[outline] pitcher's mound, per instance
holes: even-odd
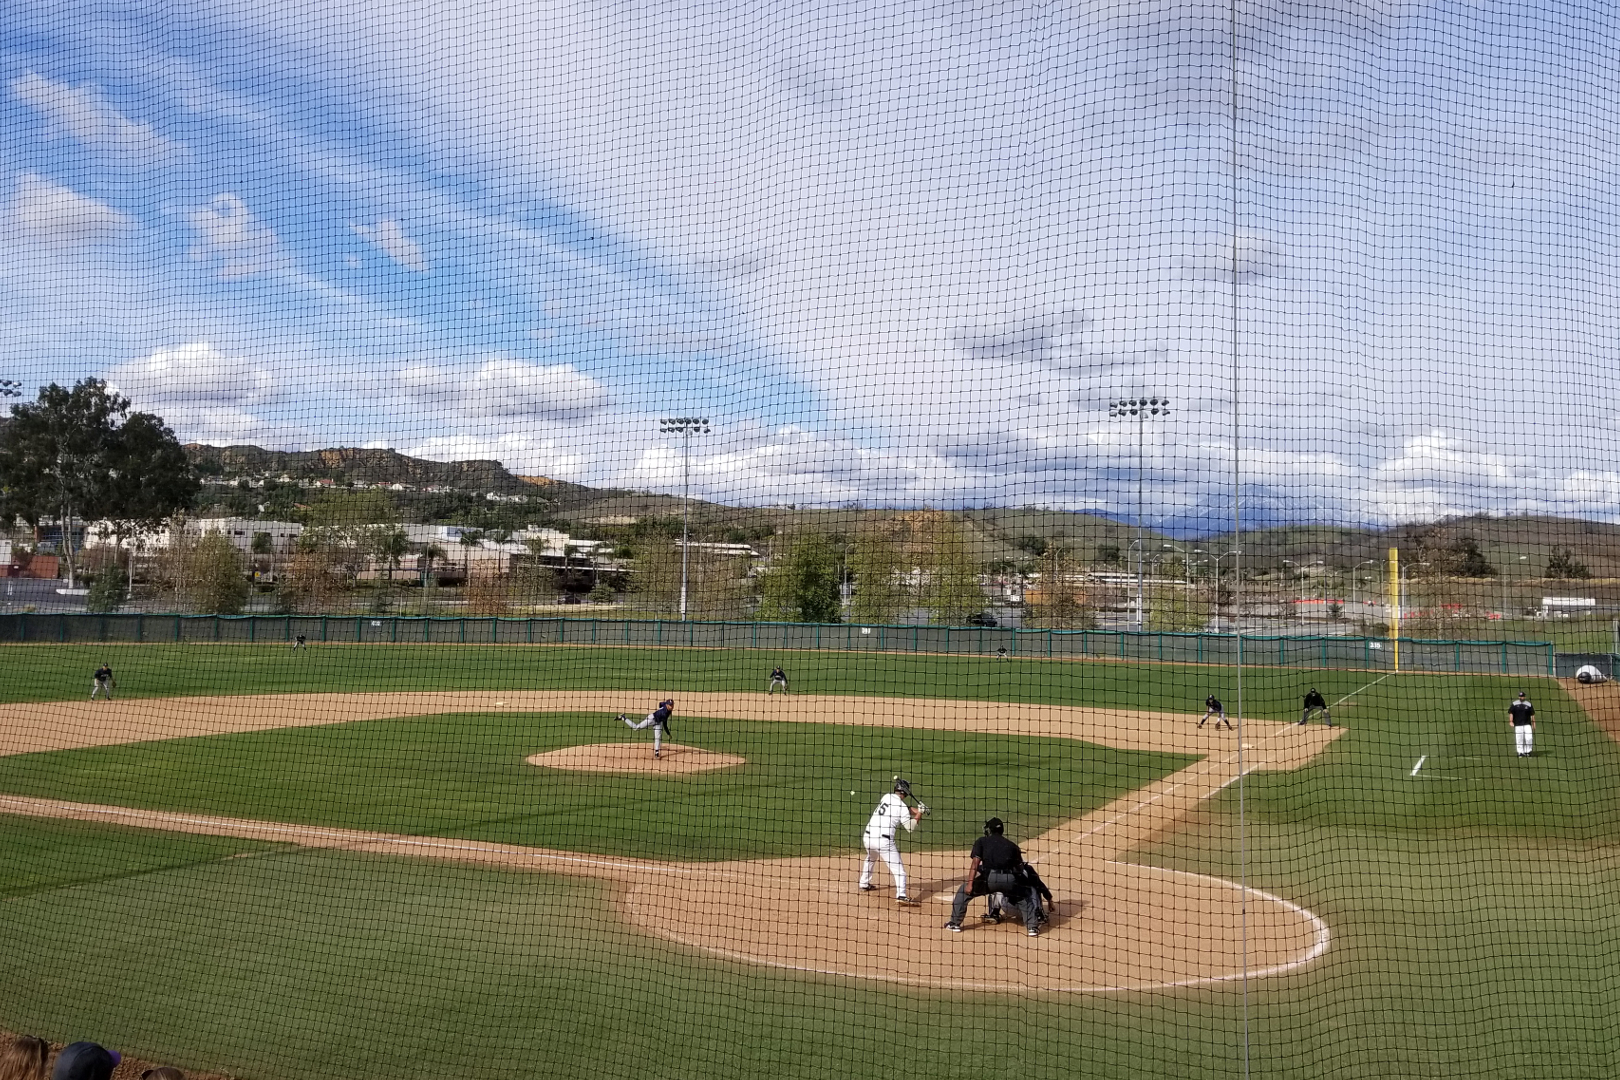
[[[698,772],[737,766],[747,763],[745,758],[676,744],[664,744],[660,759],[654,759],[650,742],[580,745],[531,756],[526,759],[528,764],[545,767],[584,771],[659,774],[674,774]]]

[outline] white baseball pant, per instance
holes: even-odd
[[[634,731],[640,731],[652,725],[654,731],[653,740],[654,755],[660,754],[662,737],[664,729],[662,724],[657,723],[655,714],[648,714],[642,721],[638,722],[625,718],[625,723]]]
[[[1530,755],[1533,750],[1533,737],[1534,729],[1533,725],[1515,725],[1514,730],[1515,740],[1517,752],[1521,755]]]
[[[894,882],[897,898],[906,896],[907,879],[906,871],[897,846],[892,837],[870,836],[863,835],[863,843],[867,850],[859,883],[863,889],[871,884],[876,862],[881,859],[889,871]]]

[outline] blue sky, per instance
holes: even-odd
[[[666,491],[680,485],[680,455],[655,422],[671,412],[710,415],[716,431],[694,444],[694,490],[742,503],[1059,506],[1133,513],[1140,451],[1155,526],[1193,533],[1229,520],[1234,389],[1244,449],[1244,497],[1255,519],[1382,523],[1477,511],[1563,513],[1620,520],[1616,414],[1620,53],[1611,10],[1596,4],[1240,2],[1235,44],[1226,3],[455,3],[126,5],[9,2],[0,28],[0,373],[33,384],[103,376],[191,440],[276,446],[385,445],[432,458],[496,457],[520,472]],[[1108,400],[1141,392],[1170,395],[1176,411],[1144,434],[1107,416]]]

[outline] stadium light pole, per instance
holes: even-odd
[[[688,417],[660,418],[660,432],[681,435],[683,440],[683,514],[682,559],[679,617],[683,621],[687,620],[688,598],[690,479],[689,471],[690,455],[690,439],[693,434],[707,434],[711,431],[708,418]]]
[[[22,396],[22,384],[19,380],[5,379],[0,379],[0,399],[2,399]]]
[[[1138,427],[1138,448],[1137,549],[1137,597],[1136,622],[1138,632],[1144,630],[1144,560],[1145,556],[1143,514],[1145,463],[1145,422],[1150,417],[1169,417],[1170,398],[1147,397],[1109,401],[1109,417],[1117,419],[1135,419]]]

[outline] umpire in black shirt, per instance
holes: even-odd
[[[959,886],[953,902],[951,917],[945,928],[953,932],[961,932],[961,924],[972,898],[998,892],[1018,908],[1030,937],[1038,935],[1038,915],[1034,892],[1026,882],[1021,872],[1024,862],[1019,846],[1004,837],[1004,823],[998,818],[991,818],[984,824],[984,835],[973,844],[968,880]]]

